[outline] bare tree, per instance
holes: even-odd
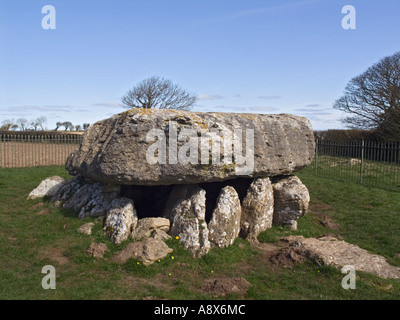
[[[74,129],[74,125],[70,122],[68,121],[64,122],[63,123],[62,121],[61,126],[64,126],[65,131],[70,130],[70,131]]]
[[[153,108],[166,109],[189,110],[196,102],[198,98],[196,94],[190,93],[182,89],[177,85],[172,83],[172,81],[154,76],[140,82],[136,86],[129,90],[127,92],[121,99],[122,103],[128,108]]]
[[[80,131],[81,129],[81,125],[77,124],[75,127],[76,132],[77,131]]]
[[[87,130],[89,128],[90,124],[88,123],[83,123],[83,130]]]
[[[24,118],[19,118],[18,120],[17,118],[16,124],[19,125],[21,131],[25,131],[27,128],[28,124],[28,120]]]
[[[53,130],[57,131],[61,125],[62,126],[63,126],[61,122],[56,122],[56,128]]]
[[[41,129],[43,132],[44,128],[45,127],[43,127],[46,122],[47,122],[47,118],[44,116],[40,116],[42,117],[39,117],[36,119],[35,120],[37,124]]]
[[[343,96],[334,103],[334,108],[350,114],[351,115],[341,120],[349,125],[350,128],[371,129],[387,128],[383,131],[389,130],[392,127],[398,128],[400,117],[400,51],[393,55],[384,58],[369,68],[362,74],[352,79],[346,86]]]
[[[39,125],[37,121],[38,120],[32,120],[30,123],[31,126],[33,127],[34,131],[37,131],[37,129]]]
[[[14,120],[7,119],[2,121],[2,124],[0,128],[2,130],[10,130],[10,129],[13,125],[14,124]]]

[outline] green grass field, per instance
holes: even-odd
[[[366,186],[378,187],[379,188],[391,191],[400,191],[400,165],[394,163],[382,162],[367,160],[363,160],[362,167],[362,176],[361,173],[361,159],[357,158],[350,158],[327,156],[318,156],[317,161],[317,174],[318,176],[330,178],[343,181],[361,183]],[[315,162],[307,168],[307,171],[314,172],[315,174]]]
[[[307,261],[289,268],[273,265],[269,260],[269,256],[240,238],[228,249],[212,249],[208,255],[195,260],[183,249],[178,240],[173,239],[166,242],[175,251],[162,261],[146,267],[132,259],[122,266],[110,261],[111,257],[126,246],[127,242],[120,245],[113,245],[103,236],[102,221],[97,221],[91,236],[80,234],[75,230],[81,225],[94,219],[79,220],[76,213],[59,209],[47,202],[40,206],[41,199],[26,201],[28,193],[47,177],[57,174],[68,179],[68,175],[63,167],[39,167],[18,169],[0,169],[0,299],[142,299],[148,297],[171,299],[212,299],[217,298],[203,288],[205,281],[210,279],[242,277],[252,284],[246,294],[233,293],[220,299],[400,299],[400,280],[388,280],[357,271],[356,290],[346,290],[341,287],[343,273],[331,267],[322,267]],[[314,176],[309,170],[297,174],[309,189],[311,196],[311,207],[309,213],[298,221],[298,231],[291,231],[284,227],[274,227],[259,235],[260,242],[278,244],[281,237],[293,234],[311,237],[332,233],[363,248],[386,257],[389,263],[400,267],[400,193],[370,188],[354,183],[346,183]],[[41,272],[44,265],[53,265],[56,270],[56,290],[44,290],[40,284],[44,276]],[[108,245],[109,250],[101,260],[89,256],[86,251],[91,242],[102,242]],[[329,226],[321,224],[325,218],[332,222]]]

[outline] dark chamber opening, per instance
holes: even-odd
[[[161,217],[163,213],[164,207],[168,199],[170,193],[175,185],[159,186],[148,186],[126,185],[121,185],[121,196],[129,198],[133,200],[137,215],[139,219],[147,217]]]
[[[159,217],[163,216],[163,211],[171,192],[175,185],[146,186],[122,185],[121,188],[121,196],[132,199],[139,219],[147,217]],[[226,186],[231,186],[235,189],[239,196],[240,201],[242,202],[253,179],[251,178],[240,178],[236,179],[219,182],[199,183],[199,186],[206,191],[206,220],[207,224],[211,220],[213,212],[216,206],[217,200],[222,188]]]

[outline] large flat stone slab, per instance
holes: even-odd
[[[67,170],[73,175],[79,174],[94,181],[118,185],[150,185],[193,184],[205,182],[221,181],[243,177],[266,177],[290,174],[310,164],[314,156],[314,137],[310,122],[306,118],[285,114],[275,115],[222,113],[208,113],[153,109],[132,109],[93,124],[84,135],[79,149],[70,155],[66,164]]]

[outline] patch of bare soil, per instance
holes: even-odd
[[[143,290],[147,290],[153,287],[157,288],[159,290],[169,292],[173,290],[173,285],[171,279],[167,275],[167,277],[163,274],[158,274],[150,278],[137,276],[125,275],[122,279],[118,281],[118,286],[127,290],[133,293],[143,294]],[[150,295],[148,295],[142,298],[139,296],[137,296],[133,299],[152,300],[164,300],[164,298]]]
[[[324,211],[332,209],[332,205],[321,203],[314,204],[316,203],[312,204],[310,204],[310,210],[315,211]]]
[[[50,209],[46,208],[44,208],[43,209],[44,205],[46,205],[42,202],[40,202],[30,207],[29,210],[34,211],[40,208],[42,208],[42,209],[40,211],[36,212],[36,215],[47,215],[51,213]]]
[[[304,254],[304,252],[302,252],[300,248],[292,247],[287,247],[282,249],[270,257],[271,264],[281,267],[291,268],[295,266],[297,264],[305,262],[307,259]]]
[[[333,221],[331,216],[325,211],[332,210],[332,206],[328,204],[318,203],[320,204],[311,204],[310,207],[310,214],[313,214],[318,219],[320,224],[324,227],[332,230],[336,230],[340,227],[337,223]]]
[[[202,289],[203,291],[216,297],[222,297],[231,294],[235,293],[242,297],[246,294],[248,290],[251,285],[247,280],[241,277],[234,278],[224,277],[222,278],[205,279]]]
[[[42,202],[38,203],[30,207],[29,210],[33,210],[32,211],[37,209],[38,208],[42,207],[45,205],[43,204],[45,203]]]
[[[41,257],[43,257],[47,258],[60,265],[65,265],[69,263],[69,259],[64,255],[65,247],[60,246],[58,247],[49,247],[42,249],[39,253]]]
[[[106,244],[102,243],[91,243],[89,247],[86,252],[93,257],[98,259],[102,259],[105,252],[109,250]]]
[[[46,208],[44,209],[43,209],[36,213],[38,215],[47,215],[51,213],[50,209]]]

